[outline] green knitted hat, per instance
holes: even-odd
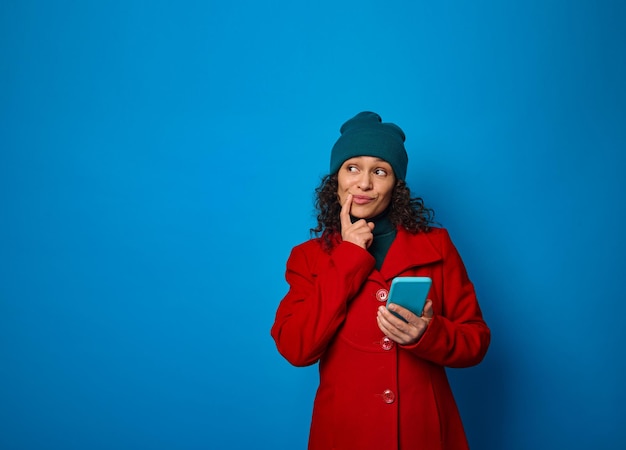
[[[361,112],[344,123],[340,129],[341,135],[332,148],[330,163],[330,174],[336,173],[346,160],[357,156],[372,156],[380,158],[386,161],[392,166],[395,175],[398,179],[405,180],[408,163],[408,156],[404,146],[405,135],[401,128],[392,123],[382,123],[381,117],[373,112]]]

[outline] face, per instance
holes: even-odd
[[[347,160],[343,163],[338,172],[338,195],[340,204],[343,205],[349,193],[353,196],[350,213],[355,217],[365,219],[371,218],[383,212],[390,203],[396,179],[390,164],[380,158],[368,156],[359,156]]]

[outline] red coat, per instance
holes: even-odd
[[[486,353],[490,340],[490,332],[482,317],[473,286],[458,253],[445,229],[434,229],[427,233],[410,234],[400,227],[380,270],[375,270],[375,260],[365,249],[348,242],[339,242],[329,253],[322,250],[320,239],[313,239],[293,248],[287,264],[286,279],[291,287],[279,306],[271,333],[281,354],[294,366],[305,366],[319,362],[320,382],[314,404],[309,443],[309,450],[389,450],[398,449],[455,450],[468,448],[463,426],[443,367],[467,367],[479,363]],[[429,276],[434,280],[428,297],[433,301],[434,316],[425,333],[417,343],[405,347],[390,341],[379,329],[376,321],[377,309],[385,299],[392,279],[397,276]]]

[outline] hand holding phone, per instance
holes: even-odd
[[[431,278],[427,277],[395,277],[392,282],[387,302],[387,306],[392,302],[409,310],[417,316],[421,316],[432,282]],[[408,322],[405,318],[395,312],[390,311],[395,315],[406,322]]]

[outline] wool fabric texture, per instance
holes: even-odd
[[[404,144],[406,138],[402,128],[392,123],[383,123],[381,117],[375,112],[364,111],[345,122],[340,129],[341,135],[332,148],[330,163],[330,174],[336,173],[344,162],[348,159],[359,156],[371,156],[380,158],[388,162],[392,167],[397,179],[405,180],[408,163],[408,156]]]

